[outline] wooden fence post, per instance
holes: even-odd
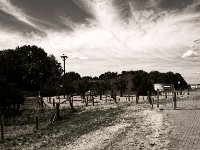
[[[175,111],[176,108],[176,104],[177,100],[176,95],[176,91],[172,92],[174,93],[173,96],[173,107]]]
[[[1,114],[1,139],[4,140],[4,128],[3,130],[4,126],[4,116],[5,115]]]
[[[36,116],[36,129],[38,130],[39,129],[38,126],[38,116]]]
[[[89,102],[88,97],[88,95],[85,100],[86,108],[88,105],[88,100]]]
[[[157,108],[159,108],[159,89],[157,89]]]
[[[94,102],[94,96],[92,92],[92,101],[93,107],[95,105]]]
[[[168,92],[166,90],[165,92],[165,99],[167,99],[167,96]]]
[[[56,109],[57,119],[61,118],[60,117],[60,113],[59,108],[60,104],[58,103],[56,103]]]
[[[152,107],[153,110],[153,100],[151,98],[150,93],[151,92],[147,91],[148,99],[149,102]]]

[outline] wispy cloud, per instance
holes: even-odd
[[[24,13],[22,9],[18,8],[11,3],[10,0],[1,0],[0,3],[0,10],[10,15],[23,22],[33,27],[38,29],[39,27],[34,24],[31,20],[31,18]]]
[[[182,10],[163,10],[158,8],[160,0],[153,0],[149,1],[147,9],[135,9],[136,6],[130,1],[123,2],[123,5],[118,4],[116,8],[116,0],[95,0],[91,1],[79,0],[72,0],[83,10],[95,18],[88,18],[87,22],[81,23],[75,23],[70,17],[59,16],[61,22],[63,22],[71,31],[66,28],[66,31],[59,32],[54,30],[43,29],[47,33],[45,38],[43,38],[36,36],[29,39],[17,34],[12,37],[7,36],[13,33],[2,34],[5,43],[5,39],[12,41],[10,45],[28,44],[35,44],[44,48],[50,53],[53,53],[59,60],[59,56],[65,53],[69,56],[68,63],[70,63],[68,69],[77,71],[84,75],[92,73],[92,75],[96,75],[108,70],[119,71],[126,69],[143,69],[147,71],[155,70],[170,71],[175,71],[188,75],[183,65],[188,65],[190,69],[194,63],[200,62],[197,58],[193,63],[189,64],[187,58],[195,57],[199,56],[198,45],[198,41],[192,42],[200,38],[200,14],[196,8],[200,6],[198,1]],[[2,0],[0,3],[0,9],[14,16],[18,19],[32,26],[35,26],[30,19],[21,9],[15,7],[8,1]],[[0,45],[5,48],[6,44],[0,41]],[[125,20],[122,14],[128,14]],[[192,72],[197,72],[197,66]],[[174,66],[178,61],[180,61],[179,65]],[[13,38],[17,36],[17,40]],[[86,69],[90,67],[90,71]],[[193,44],[192,48],[189,46]]]
[[[131,15],[127,24],[120,19],[120,15],[117,10],[113,6],[111,1],[87,1],[85,5],[90,11],[94,15],[96,19],[91,21],[90,25],[86,26],[76,26],[76,30],[71,34],[70,33],[70,38],[66,37],[66,44],[73,49],[80,49],[80,46],[82,52],[86,51],[90,51],[89,55],[93,57],[98,57],[102,58],[102,50],[105,58],[109,57],[110,58],[114,57],[113,52],[115,53],[116,58],[131,57],[135,58],[139,56],[144,57],[158,57],[158,55],[164,59],[168,57],[181,56],[191,43],[195,39],[199,38],[200,29],[199,28],[199,22],[193,22],[196,18],[200,17],[199,13],[195,12],[188,13],[184,12],[171,12],[171,13],[163,11],[159,12],[159,13],[153,10],[149,10],[137,11],[133,10],[130,4]],[[95,55],[93,56],[92,54],[95,50]],[[82,4],[84,1],[78,1]],[[74,47],[75,44],[71,44],[76,42],[76,46]],[[170,55],[169,51],[173,52]],[[99,56],[97,54],[99,50]]]

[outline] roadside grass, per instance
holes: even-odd
[[[41,110],[37,112],[36,110],[27,110],[23,112],[21,116],[13,118],[9,120],[6,120],[5,133],[5,141],[0,140],[0,149],[55,149],[66,144],[74,141],[81,136],[97,130],[101,128],[111,126],[117,123],[118,119],[117,120],[118,116],[124,112],[124,108],[127,105],[118,104],[120,105],[108,105],[107,107],[101,106],[94,106],[81,108],[81,107],[77,108],[77,112],[72,113],[70,109],[64,109],[60,110],[60,119],[52,123],[51,120],[56,110],[47,109],[49,110]],[[35,130],[35,117],[37,113],[39,120],[39,130]]]
[[[34,124],[35,122],[35,118],[37,115],[40,119],[40,122],[43,123],[48,122],[46,121],[50,120],[50,116],[54,117],[53,116],[53,112],[54,114],[55,110],[49,109],[42,109],[38,110],[34,109],[27,109],[25,110],[21,110],[21,111],[20,115],[12,117],[6,118],[5,119],[4,124],[7,126],[13,126],[11,125],[21,126],[30,124]]]

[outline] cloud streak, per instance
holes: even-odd
[[[47,28],[41,28],[46,34],[45,38],[36,35],[29,39],[19,34],[7,33],[1,31],[0,36],[5,39],[0,42],[1,48],[8,48],[6,41],[11,41],[9,47],[26,44],[35,44],[44,48],[48,53],[52,53],[60,60],[59,56],[63,53],[69,55],[68,63],[69,63],[68,69],[76,71],[84,75],[97,75],[107,70],[118,71],[136,69],[143,69],[147,71],[156,70],[179,72],[185,74],[186,78],[193,82],[193,80],[190,80],[187,71],[183,69],[185,64],[191,67],[195,64],[199,64],[199,60],[195,59],[199,56],[200,49],[198,46],[199,42],[200,28],[200,14],[197,8],[200,6],[200,2],[196,1],[191,5],[185,7],[181,10],[173,9],[168,10],[159,8],[159,6],[162,1],[158,0],[152,0],[145,4],[145,9],[138,9],[136,3],[128,0],[122,3],[122,0],[95,0],[91,1],[77,0],[72,0],[80,9],[94,17],[92,18],[88,18],[85,22],[79,23],[74,22],[70,17],[58,16],[62,24],[66,25],[66,29],[61,32],[57,30],[51,30]],[[0,9],[14,16],[19,20],[37,28],[40,26],[35,24],[31,20],[37,19],[27,15],[23,11],[22,9],[17,8],[9,2],[4,0],[0,2]],[[199,72],[195,66],[193,72]],[[186,58],[190,58],[194,58],[189,60]],[[177,62],[181,62],[178,66]],[[192,48],[189,46],[193,44]],[[12,34],[12,37],[8,36]]]
[[[21,9],[14,6],[10,1],[11,0],[1,0],[0,3],[0,10],[1,10],[6,13],[9,14],[19,20],[35,28],[39,28],[33,23],[32,24],[30,17],[25,14]]]

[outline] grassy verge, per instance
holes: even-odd
[[[103,127],[111,126],[117,122],[117,117],[124,112],[123,105],[116,105],[113,107],[95,107],[81,108],[77,108],[78,112],[72,113],[68,108],[60,111],[61,116],[60,120],[54,122],[54,123],[50,122],[55,112],[54,110],[42,110],[38,112],[34,110],[28,110],[24,112],[20,117],[13,118],[9,120],[7,120],[5,130],[5,136],[6,140],[0,142],[0,149],[56,149],[64,143],[68,143],[72,142],[81,136],[85,134],[99,129]],[[35,130],[35,119],[36,113],[39,117],[39,130]]]

